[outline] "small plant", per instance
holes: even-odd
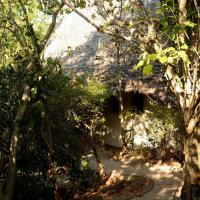
[[[126,140],[130,147],[136,148],[163,149],[171,149],[171,151],[176,152],[180,151],[182,147],[181,144],[181,136],[180,132],[181,120],[180,113],[176,109],[170,108],[170,110],[167,106],[159,104],[157,101],[150,99],[144,111],[144,113],[138,114],[130,112],[127,112],[125,117],[126,121]]]

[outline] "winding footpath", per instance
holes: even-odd
[[[151,190],[147,191],[139,197],[125,197],[127,196],[117,198],[113,198],[113,200],[171,200],[179,200],[182,182],[182,169],[179,163],[174,163],[170,165],[164,164],[154,164],[150,163],[147,159],[137,156],[132,156],[132,157],[120,160],[114,160],[111,155],[109,151],[99,150],[99,154],[104,164],[107,173],[111,173],[113,177],[117,177],[120,180],[131,180],[131,176],[132,177],[136,175],[142,176],[146,176],[153,180],[154,184],[153,188]],[[91,154],[87,154],[87,158],[89,162],[89,166],[95,169],[96,167],[96,163],[94,158]]]

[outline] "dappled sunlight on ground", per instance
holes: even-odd
[[[133,198],[136,200],[157,200],[155,199],[164,200],[169,200],[174,198],[174,196],[180,195],[177,191],[181,185],[182,179],[182,169],[180,163],[172,162],[168,164],[164,163],[159,163],[154,164],[150,161],[141,156],[134,156],[127,158],[119,159],[117,160],[112,158],[110,153],[102,150],[98,152],[105,166],[106,172],[109,174],[111,174],[110,181],[126,180],[129,181],[136,175],[148,177],[151,179],[154,184],[154,188],[145,193],[140,197]],[[87,158],[89,162],[89,166],[96,169],[96,163],[94,157],[90,154]]]

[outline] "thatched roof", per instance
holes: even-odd
[[[45,53],[45,57],[49,57],[58,58],[62,62],[65,73],[71,73],[82,74],[87,73],[93,76],[98,76],[103,80],[107,81],[111,84],[113,89],[117,85],[108,81],[117,76],[117,67],[115,59],[116,48],[110,37],[101,33],[97,32],[96,29],[75,13],[71,12],[65,16],[58,22],[57,27],[47,46]],[[126,56],[125,61],[123,65],[124,83],[124,90],[127,91],[138,90],[143,93],[154,96],[162,100],[166,100],[166,97],[171,98],[168,94],[166,85],[166,81],[163,74],[162,67],[158,66],[154,66],[153,74],[147,77],[143,76],[142,73],[138,72],[134,74],[130,73],[129,69],[131,69],[137,60],[137,56],[130,53],[130,54]],[[83,14],[92,19],[95,9],[91,7],[80,10]],[[100,23],[102,18],[95,18],[95,23]]]

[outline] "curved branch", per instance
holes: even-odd
[[[124,35],[119,35],[113,32],[108,30],[104,30],[103,27],[99,26],[87,17],[84,15],[71,4],[66,0],[62,0],[67,6],[68,7],[82,18],[87,22],[97,29],[97,31],[103,33],[107,34],[111,36],[113,36],[117,38],[129,41],[131,41],[131,37],[123,36]]]
[[[40,45],[40,51],[44,51],[43,50],[49,39],[55,27],[56,23],[56,19],[59,12],[63,7],[64,6],[64,2],[62,2],[57,9],[53,14],[52,17],[52,21],[48,28],[48,29]]]

